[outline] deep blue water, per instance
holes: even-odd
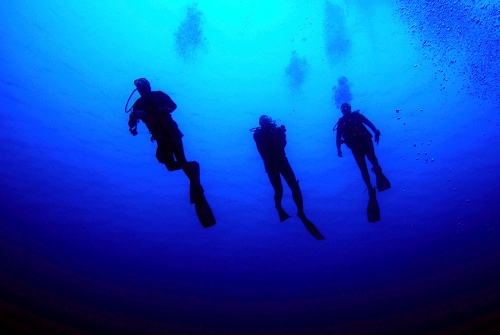
[[[500,74],[500,5],[493,1],[319,1],[126,1],[116,2],[20,1],[1,2],[0,47],[0,188],[0,323],[8,333],[62,334],[494,334],[500,330],[500,256],[499,209],[500,191]],[[169,172],[155,160],[155,148],[143,123],[136,137],[129,135],[124,107],[136,78],[148,77],[154,89],[167,92],[179,106],[173,115],[184,135],[186,157],[199,162],[204,189],[218,222],[214,227],[203,230],[189,201],[188,180],[182,172]],[[273,192],[249,129],[257,126],[261,114],[269,115],[287,127],[287,155],[302,188],[306,214],[326,239],[315,240],[296,216],[280,224],[273,203]],[[376,154],[393,187],[377,195],[381,210],[381,222],[369,223],[366,218],[367,192],[350,151],[343,146],[344,158],[337,157],[333,128],[340,115],[337,100],[347,100],[382,131]],[[283,205],[290,214],[297,212],[286,184]]]

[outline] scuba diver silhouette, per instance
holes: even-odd
[[[205,198],[203,188],[200,182],[200,167],[197,161],[186,161],[182,139],[183,135],[177,124],[172,118],[171,114],[177,107],[174,101],[165,93],[161,91],[152,91],[149,81],[143,77],[134,81],[136,88],[131,94],[125,108],[127,113],[131,110],[128,123],[130,133],[134,136],[138,135],[137,128],[138,121],[144,122],[151,135],[151,141],[156,141],[157,145],[156,156],[158,162],[165,165],[168,171],[174,171],[182,169],[190,181],[190,203],[195,205],[195,209],[198,217],[201,223],[205,228],[213,226],[216,222],[211,209]],[[142,95],[134,103],[131,109],[127,110],[128,103],[136,90]]]
[[[378,144],[380,137],[380,131],[364,116],[357,111],[351,112],[351,105],[348,103],[342,103],[341,108],[342,116],[334,128],[337,132],[336,137],[336,144],[339,157],[343,157],[340,144],[345,143],[347,147],[351,149],[354,158],[361,172],[364,181],[369,191],[369,201],[367,211],[369,222],[375,222],[380,220],[380,213],[378,203],[376,199],[376,192],[371,182],[365,158],[365,155],[373,166],[372,170],[376,176],[377,190],[381,192],[391,187],[389,180],[384,175],[375,155],[374,146],[372,142],[373,135],[365,128],[364,123],[372,130],[375,135],[374,141]]]
[[[262,115],[259,119],[260,127],[252,128],[253,136],[257,149],[263,160],[265,169],[274,191],[274,201],[279,217],[281,223],[291,217],[282,207],[283,189],[281,178],[282,175],[292,192],[292,196],[297,208],[297,215],[304,224],[309,232],[317,239],[324,239],[324,237],[304,214],[302,193],[297,179],[288,160],[284,149],[287,143],[285,134],[286,130],[284,124],[278,127],[273,119],[266,115]]]

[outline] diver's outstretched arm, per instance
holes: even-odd
[[[341,149],[341,143],[342,145],[341,136],[341,130],[340,123],[337,129],[336,140],[336,144],[338,155],[339,157],[343,157]]]
[[[381,135],[380,130],[378,130],[372,122],[368,120],[365,116],[360,114],[360,115],[362,118],[362,122],[369,126],[371,130],[372,130],[375,135],[375,137],[374,141],[378,144],[379,143],[380,133]]]

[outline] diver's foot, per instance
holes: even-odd
[[[306,217],[304,212],[298,212],[297,215],[302,221],[307,220],[307,217]]]
[[[377,166],[373,166],[371,170],[374,174],[377,174],[382,172],[382,170],[380,166],[378,164]]]
[[[291,217],[288,213],[286,213],[284,209],[280,208],[277,209],[279,216],[280,222],[283,222]]]

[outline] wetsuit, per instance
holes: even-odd
[[[156,152],[156,156],[159,162],[166,165],[169,171],[177,170],[182,168],[186,162],[182,141],[183,135],[179,129],[177,124],[172,118],[171,114],[177,107],[173,100],[165,93],[160,91],[152,91],[143,95],[134,103],[132,112],[130,115],[128,124],[132,133],[136,132],[137,124],[139,120],[144,122],[152,136],[152,140],[156,140],[158,147]]]
[[[372,187],[369,177],[368,169],[365,159],[365,155],[376,170],[380,168],[376,157],[372,140],[373,135],[367,130],[364,124],[368,125],[376,134],[378,131],[372,123],[364,116],[358,112],[352,112],[341,117],[338,121],[336,141],[337,149],[340,149],[341,144],[344,143],[350,148],[357,164],[361,171],[364,180],[368,188],[371,189]]]
[[[130,114],[128,123],[130,131],[133,135],[137,134],[136,126],[139,120],[143,121],[146,125],[152,136],[152,140],[156,141],[158,146],[156,153],[157,160],[166,166],[169,171],[173,171],[182,169],[190,181],[190,202],[195,203],[204,200],[203,189],[200,182],[200,168],[198,162],[194,161],[187,162],[184,151],[182,140],[183,135],[179,129],[177,123],[172,119],[171,114],[177,107],[173,100],[166,94],[160,91],[152,91],[143,94],[134,104],[132,113]]]
[[[281,178],[281,174],[292,191],[292,196],[297,207],[299,213],[303,213],[303,203],[301,191],[293,171],[286,156],[285,149],[286,143],[285,126],[277,127],[273,125],[268,127],[260,127],[256,129],[253,136],[257,146],[258,151],[262,157],[266,171],[275,193],[274,198],[276,206],[279,212],[282,211],[281,203],[283,194],[283,188]]]

